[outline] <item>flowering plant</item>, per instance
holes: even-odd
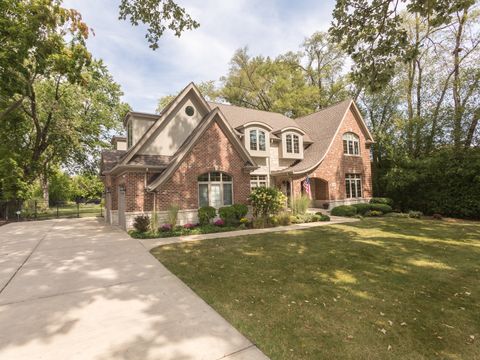
[[[172,226],[171,224],[163,224],[160,229],[161,229],[162,233],[163,232],[171,231],[173,227]]]
[[[214,225],[217,226],[224,226],[225,223],[223,219],[218,219],[214,221]]]
[[[196,227],[196,225],[191,223],[187,223],[183,225],[184,229],[192,229]]]
[[[272,215],[276,214],[285,207],[287,198],[280,190],[276,188],[266,187],[255,187],[252,191],[249,197],[251,203],[253,208],[253,214],[256,219],[258,217],[267,218]]]

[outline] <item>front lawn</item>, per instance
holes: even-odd
[[[381,218],[305,230],[223,239],[217,239],[163,246],[152,250],[153,254],[272,359],[480,359],[480,223],[388,218]]]

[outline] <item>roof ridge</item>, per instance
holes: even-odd
[[[354,99],[350,97],[346,99],[338,102],[334,104],[328,106],[315,112],[305,115],[301,117],[296,118],[293,120],[298,120],[306,118],[316,114],[318,114],[325,111],[333,108],[342,104],[343,103],[347,103],[348,101],[349,105],[353,100]]]
[[[222,103],[211,101],[206,101],[210,104],[214,104],[228,106],[234,107],[242,109],[256,111],[260,112],[264,112],[272,114],[276,114],[281,115],[289,119],[293,119],[279,112],[263,110],[245,107],[237,105]]]

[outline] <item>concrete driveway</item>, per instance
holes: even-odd
[[[66,219],[12,224],[0,226],[0,359],[99,359],[159,359],[163,360],[224,359],[240,360],[268,359],[257,348],[147,252],[141,244],[118,229],[105,226],[96,219]]]

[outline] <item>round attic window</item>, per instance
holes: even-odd
[[[189,116],[193,116],[195,111],[193,107],[191,106],[187,106],[185,109],[185,113]]]

